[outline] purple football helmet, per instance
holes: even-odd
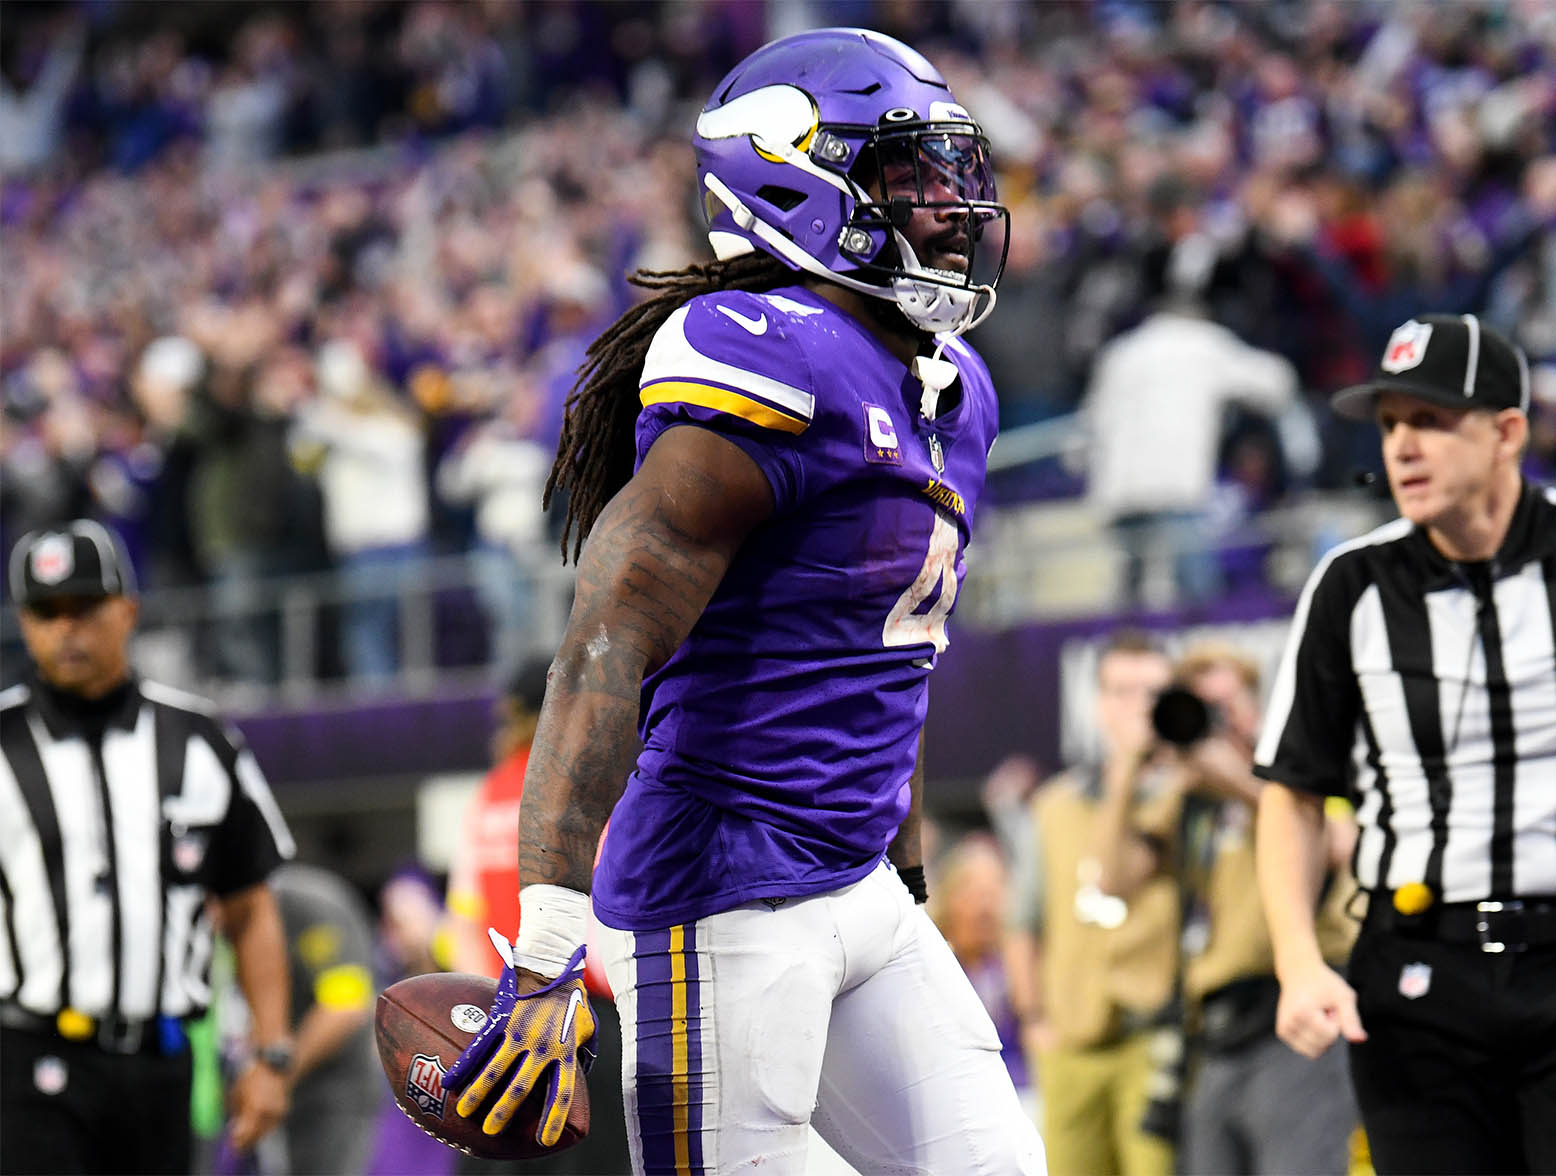
[[[693,137],[712,247],[721,259],[761,248],[795,268],[897,304],[914,325],[933,334],[960,334],[991,311],[1008,244],[1008,211],[998,203],[986,137],[924,56],[893,38],[863,29],[834,28],[808,31],[774,41],[750,55],[723,79],[699,117]],[[965,269],[933,268],[921,262],[903,232],[917,209],[940,209],[956,242],[946,248],[965,257]]]

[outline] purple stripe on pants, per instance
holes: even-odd
[[[694,924],[679,928],[684,936],[678,960],[671,950],[673,930],[635,933],[637,1016],[636,1038],[637,1046],[636,1083],[638,1128],[642,1143],[644,1170],[650,1176],[688,1172],[698,1176],[704,1171],[701,1137],[703,1096],[700,1003]],[[677,1167],[677,1105],[683,1100],[687,1136],[681,1147],[689,1165]],[[684,1033],[685,1067],[678,1073],[675,1061],[678,1033]],[[676,1016],[678,986],[685,1013],[684,1025]],[[675,980],[678,961],[684,980]],[[678,1084],[685,1090],[678,1096]]]

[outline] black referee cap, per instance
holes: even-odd
[[[1394,329],[1372,380],[1337,392],[1330,401],[1337,415],[1358,420],[1371,420],[1377,394],[1391,391],[1454,407],[1500,410],[1514,407],[1529,412],[1530,380],[1527,360],[1520,348],[1498,331],[1482,323],[1477,316],[1432,314],[1415,317]]]
[[[54,597],[82,597],[135,596],[136,587],[133,570],[119,540],[104,525],[89,519],[77,519],[58,529],[32,531],[23,537],[12,551],[9,570],[9,585],[14,601],[23,608]]]

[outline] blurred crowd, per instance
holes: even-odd
[[[1329,419],[1323,397],[1368,372],[1392,327],[1414,312],[1476,311],[1520,341],[1532,359],[1539,414],[1530,468],[1556,469],[1556,10],[1540,0],[1470,3],[910,3],[875,0],[473,3],[356,1],[312,6],[15,5],[0,54],[0,237],[4,248],[0,521],[6,547],[30,527],[91,513],[124,532],[146,586],[206,585],[221,609],[242,615],[267,577],[328,569],[381,586],[425,553],[476,552],[500,646],[523,625],[524,603],[503,588],[549,541],[537,501],[574,371],[590,338],[631,300],[630,269],[676,267],[704,254],[685,130],[718,76],[761,41],[805,24],[870,24],[924,49],[991,135],[1014,228],[999,310],[975,335],[996,376],[1005,428],[1087,410],[1107,347],[1167,310],[1283,359],[1293,373],[1280,415],[1195,386],[1208,472],[1192,489],[1194,510],[1261,511],[1299,488],[1341,486],[1376,459],[1369,431]],[[358,675],[392,669],[383,602],[342,619],[341,659]],[[1004,499],[1081,493],[1085,473],[1048,461],[997,478]],[[273,642],[253,627],[217,641],[221,673],[273,680]]]
[[[6,161],[2,369],[5,415],[0,523],[8,545],[31,528],[89,512],[123,533],[146,587],[206,586],[219,621],[209,643],[210,674],[235,681],[274,682],[279,674],[276,626],[262,614],[276,577],[336,569],[349,596],[369,584],[385,592],[422,555],[471,551],[496,635],[491,658],[511,663],[523,627],[522,566],[544,544],[539,499],[573,372],[590,337],[622,306],[626,270],[679,265],[694,249],[684,212],[690,163],[654,137],[655,116],[618,100],[628,57],[656,50],[650,73],[672,67],[676,50],[612,17],[620,54],[597,54],[603,8],[368,4],[253,12],[226,41],[200,28],[204,6],[163,15],[188,29],[135,30],[131,17],[96,29],[73,7],[21,21],[9,45],[5,118],[39,124]],[[394,671],[393,594],[345,605],[339,669],[361,679]],[[541,117],[529,95],[569,101],[567,117]],[[285,152],[324,145],[365,147],[301,160]],[[369,120],[347,99],[361,89],[383,105]],[[269,112],[243,121],[223,113],[245,105]],[[362,58],[362,38],[395,51]],[[491,78],[462,89],[464,68]],[[701,51],[703,26],[678,51]],[[676,21],[646,27],[674,40]]]

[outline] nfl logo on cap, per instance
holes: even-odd
[[[13,599],[24,609],[52,597],[96,598],[134,595],[134,573],[120,539],[97,521],[85,518],[72,521],[56,529],[32,531],[17,541],[10,554],[8,576]]]
[[[1337,415],[1354,420],[1372,421],[1380,395],[1394,393],[1454,408],[1487,410],[1494,413],[1507,409],[1529,412],[1529,378],[1527,357],[1514,342],[1473,315],[1421,314],[1402,323],[1392,333],[1371,379],[1336,392],[1329,403]]]
[[[1380,364],[1382,370],[1392,373],[1398,373],[1418,366],[1425,357],[1427,348],[1433,329],[1431,324],[1410,320],[1398,327],[1391,335]]]
[[[44,585],[53,585],[62,582],[73,572],[75,564],[73,538],[67,534],[49,534],[40,539],[30,553],[31,571],[35,580]]]

